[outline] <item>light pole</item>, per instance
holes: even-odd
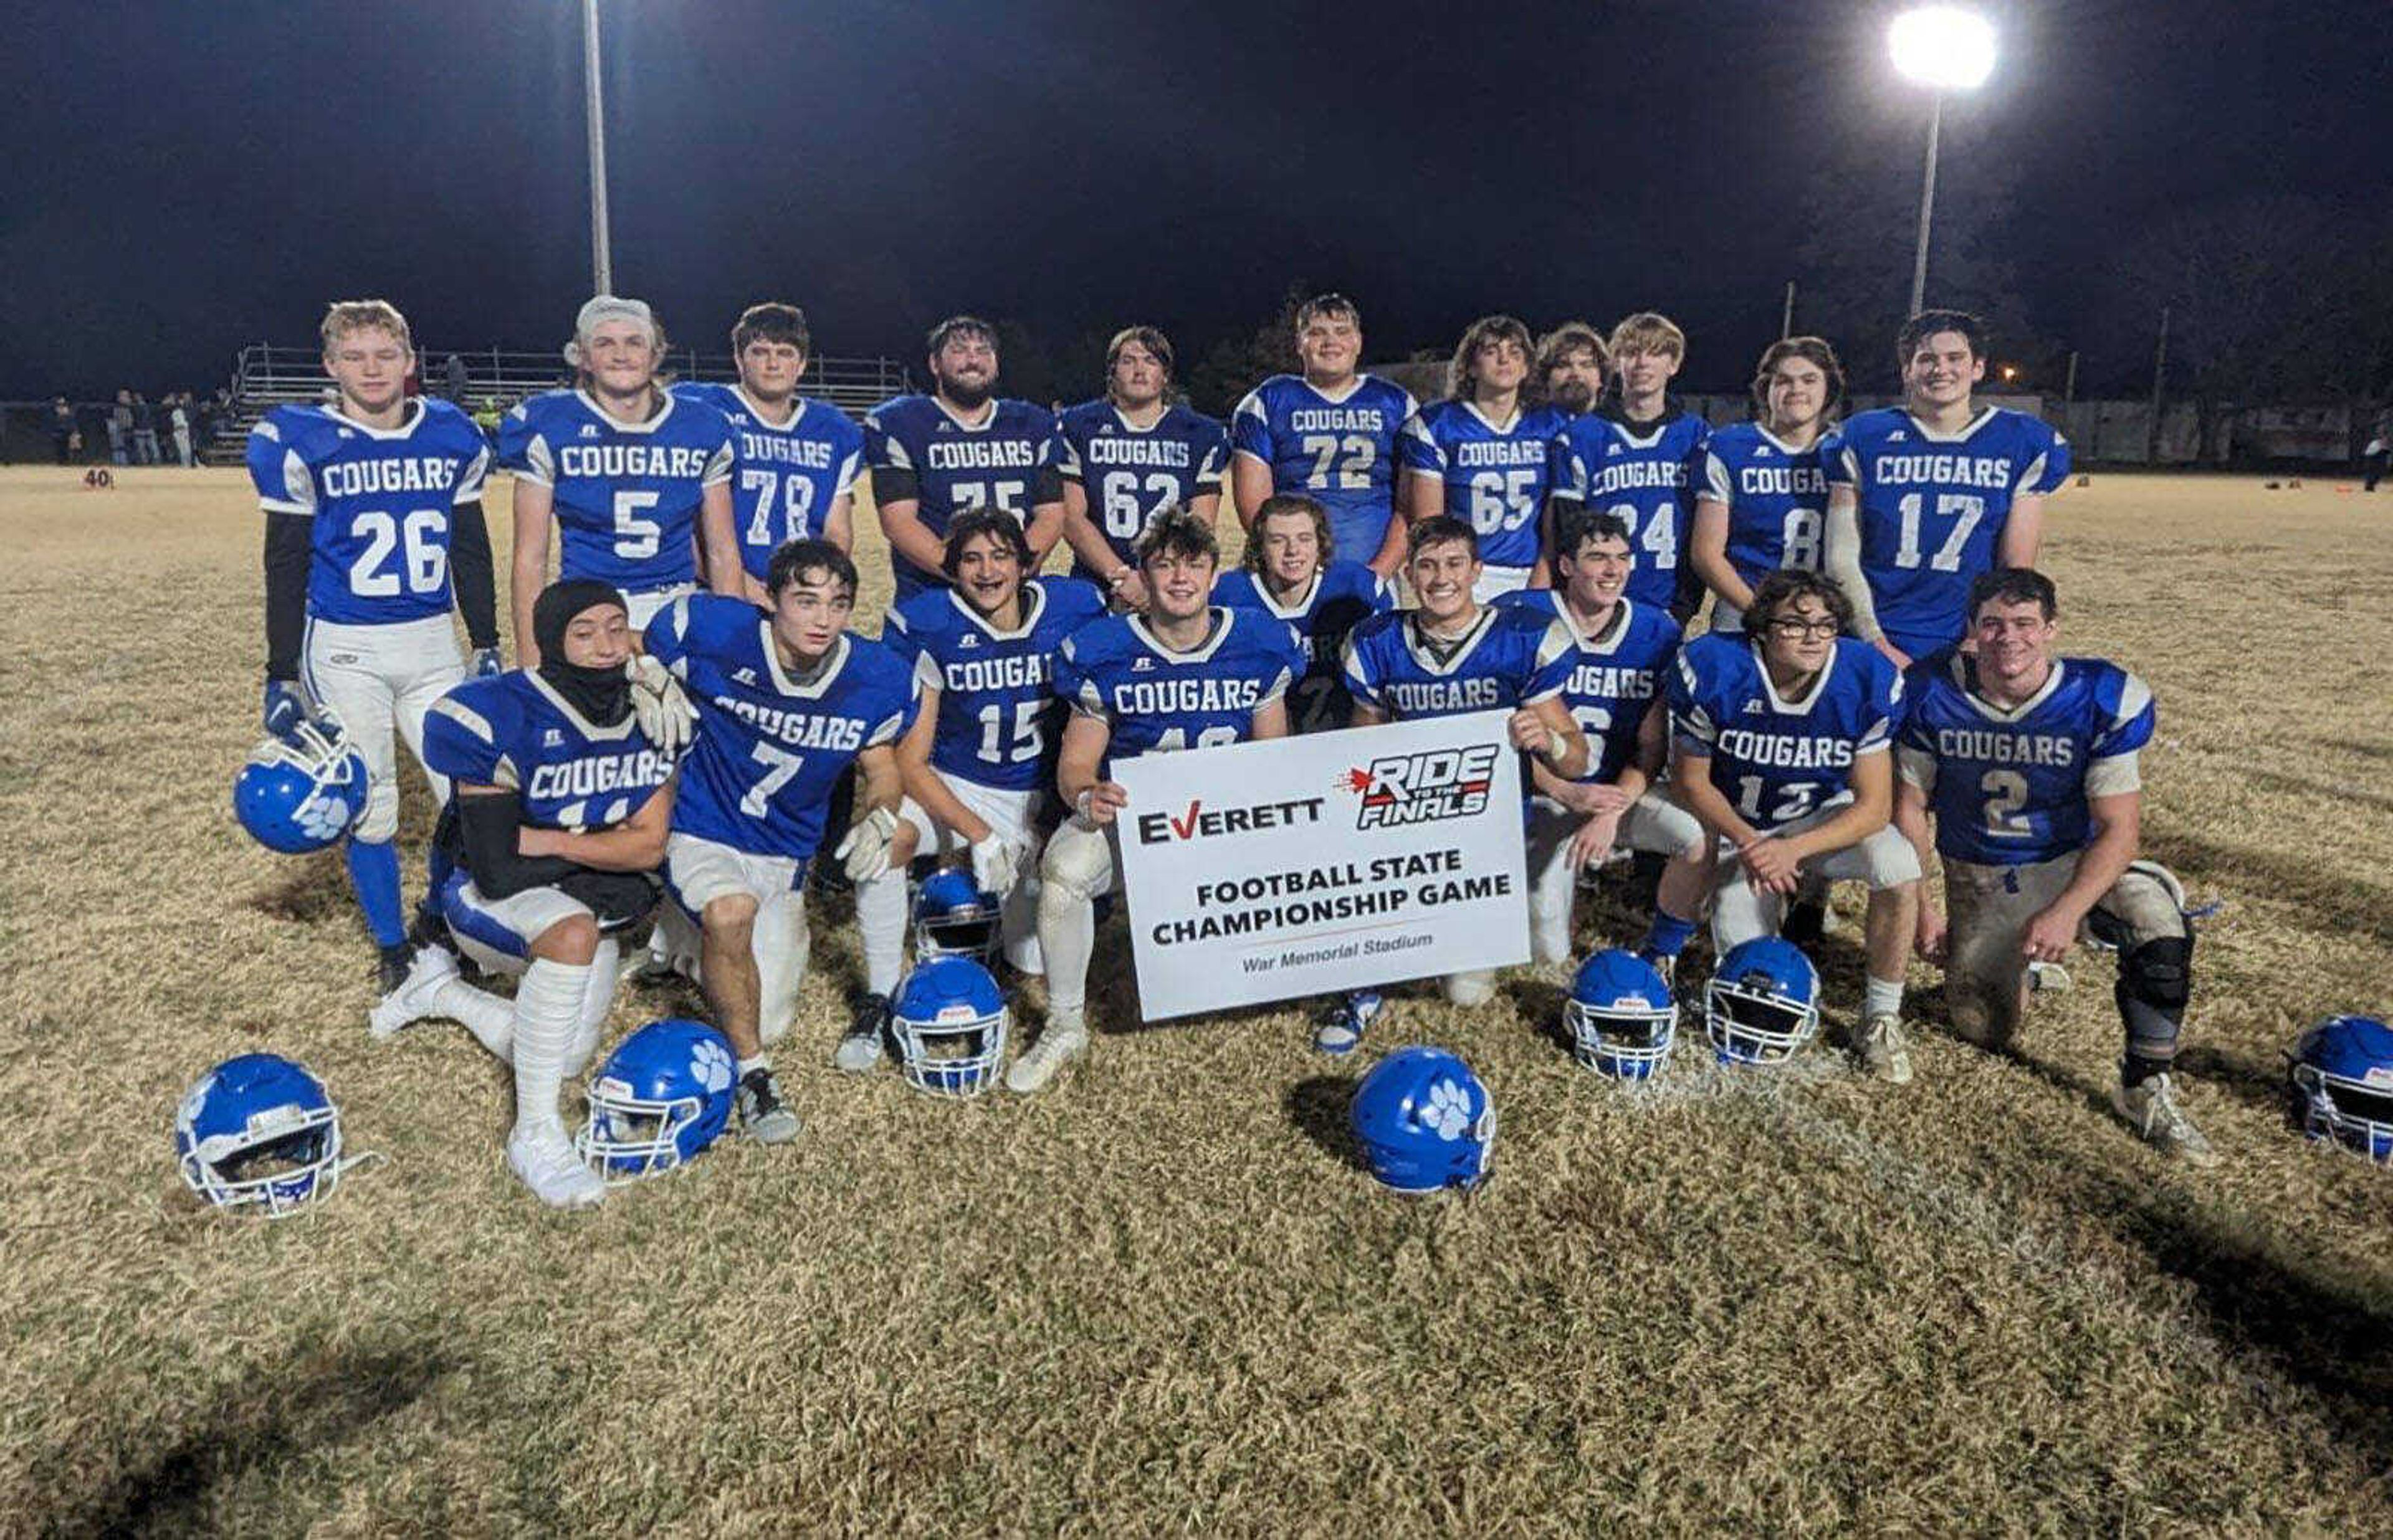
[[[612,294],[610,237],[608,206],[600,39],[597,0],[582,0],[586,124],[589,150],[590,205],[594,294]]]
[[[1994,34],[1989,22],[1974,13],[1953,7],[1932,6],[1899,14],[1890,27],[1889,46],[1896,69],[1907,78],[1931,88],[1931,116],[1921,196],[1909,314],[1915,316],[1923,310],[1943,98],[1948,91],[1975,89],[1989,76],[1994,60]]]

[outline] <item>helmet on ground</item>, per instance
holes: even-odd
[[[364,758],[338,730],[328,734],[310,722],[298,725],[290,739],[270,736],[259,742],[236,775],[233,797],[235,815],[244,829],[266,847],[282,854],[305,854],[327,848],[348,831],[362,814],[368,797],[369,771]]]
[[[1003,1060],[1011,1016],[1003,993],[988,969],[969,956],[926,956],[907,975],[892,998],[891,1025],[905,1079],[916,1089],[934,1094],[957,1097],[975,1096],[993,1083]]]
[[[684,1019],[665,1019],[647,1024],[628,1036],[608,1058],[588,1089],[588,1116],[575,1141],[578,1153],[610,1181],[629,1181],[673,1170],[696,1155],[724,1132],[733,1109],[736,1062],[728,1038],[713,1026]]]
[[[1679,1010],[1667,982],[1651,962],[1623,948],[1606,948],[1589,957],[1576,972],[1564,1010],[1576,1057],[1585,1066],[1623,1079],[1644,1080],[1660,1068],[1673,1045]]]
[[[933,873],[920,886],[913,905],[917,958],[961,956],[993,966],[1001,943],[1000,905],[997,896],[982,891],[968,868],[948,868]]]
[[[2393,1163],[2393,1029],[2382,1021],[2360,1015],[2338,1015],[2306,1032],[2295,1050],[2290,1074],[2306,1135],[2314,1140],[2333,1139],[2381,1163]]]
[[[1820,985],[1816,969],[1798,947],[1778,936],[1760,936],[1733,946],[1719,959],[1705,991],[1705,1030],[1721,1062],[1749,1064],[1774,1064],[1789,1060],[1818,1030]]]
[[[277,1054],[259,1052],[232,1057],[209,1070],[183,1097],[176,1120],[175,1140],[181,1177],[192,1191],[211,1205],[223,1208],[259,1207],[270,1218],[281,1218],[333,1191],[344,1168],[338,1111],[320,1081],[300,1064]]]
[[[1496,1116],[1489,1091],[1460,1058],[1438,1047],[1414,1046],[1401,1049],[1380,1061],[1359,1081],[1350,1106],[1350,1124],[1372,1175],[1386,1187],[1406,1194],[1425,1194],[1449,1187],[1471,1188],[1485,1176],[1496,1130]]]

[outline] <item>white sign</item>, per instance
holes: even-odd
[[[1131,800],[1118,815],[1118,844],[1143,1014],[1155,1021],[1223,1008],[1523,963],[1529,959],[1520,763],[1507,734],[1508,712],[1496,711],[1188,751],[1144,755],[1111,767]]]

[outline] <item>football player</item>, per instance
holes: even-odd
[[[1613,513],[1628,525],[1637,556],[1627,594],[1641,605],[1669,613],[1683,625],[1700,601],[1701,589],[1680,564],[1692,520],[1693,478],[1711,431],[1703,417],[1673,406],[1667,387],[1685,359],[1685,335],[1669,318],[1644,311],[1619,321],[1607,343],[1610,363],[1618,382],[1618,400],[1574,419],[1557,438],[1545,550],[1551,551],[1552,525],[1562,508],[1577,503]],[[1551,583],[1550,561],[1532,581],[1536,587]]]
[[[1098,620],[1066,639],[1053,665],[1053,693],[1070,704],[1056,772],[1056,788],[1072,813],[1048,840],[1041,860],[1037,927],[1048,972],[1047,1024],[1038,1042],[1008,1069],[1007,1085],[1018,1093],[1037,1092],[1088,1046],[1085,992],[1094,940],[1094,899],[1111,891],[1117,871],[1113,825],[1129,802],[1128,790],[1108,777],[1111,763],[1140,755],[1275,738],[1288,733],[1285,694],[1303,665],[1288,627],[1262,614],[1210,603],[1220,551],[1209,524],[1174,510],[1152,522],[1136,553],[1151,600],[1146,615],[1116,615]]]
[[[1410,525],[1406,574],[1419,600],[1419,608],[1376,615],[1356,625],[1344,648],[1343,667],[1355,727],[1502,708],[1510,712],[1508,732],[1514,746],[1560,780],[1576,780],[1589,770],[1589,745],[1562,698],[1578,653],[1574,638],[1559,618],[1529,607],[1483,607],[1472,598],[1482,572],[1472,526],[1450,516],[1436,516]],[[1351,1052],[1382,1006],[1378,993],[1368,990],[1353,993],[1315,1027],[1314,1047],[1327,1053]],[[1443,982],[1447,999],[1460,1005],[1484,1004],[1494,993],[1492,970],[1447,976]]]
[[[1137,539],[1151,521],[1172,507],[1183,507],[1209,525],[1214,523],[1228,458],[1228,435],[1223,425],[1170,398],[1175,359],[1170,341],[1156,328],[1140,325],[1118,332],[1108,344],[1106,395],[1066,411],[1059,419],[1059,447],[1064,504],[1064,536],[1075,554],[1072,573],[1105,589],[1118,607],[1142,610],[1146,597],[1132,556]]]
[[[1408,516],[1415,520],[1448,513],[1468,519],[1478,537],[1483,573],[1473,597],[1482,604],[1525,586],[1539,557],[1540,517],[1548,490],[1552,443],[1571,419],[1564,410],[1527,399],[1532,342],[1526,326],[1512,317],[1482,317],[1466,330],[1449,365],[1450,398],[1423,407],[1407,422],[1399,447]]]
[[[738,1058],[738,1108],[747,1132],[765,1142],[785,1142],[799,1132],[765,1051],[788,1032],[809,957],[804,877],[823,838],[827,798],[852,763],[857,771],[854,822],[833,852],[853,882],[864,883],[887,870],[903,792],[896,746],[914,721],[919,694],[909,664],[887,647],[848,632],[858,578],[848,555],[825,541],[794,541],[782,545],[768,567],[769,609],[717,595],[688,595],[671,604],[647,627],[645,647],[680,680],[699,715],[665,854],[671,896],[700,929],[700,983]]]
[[[1780,339],[1763,353],[1751,390],[1758,420],[1720,428],[1709,438],[1697,491],[1688,560],[1712,594],[1711,630],[1741,634],[1743,611],[1751,604],[1753,584],[1780,567],[1819,571],[1827,480],[1821,456],[1821,440],[1843,390],[1843,374],[1832,347],[1821,338],[1805,336]]]
[[[734,519],[748,598],[765,603],[765,583],[773,552],[789,540],[817,539],[852,551],[851,505],[862,454],[862,432],[838,407],[797,394],[810,360],[811,336],[804,311],[791,305],[765,302],[746,308],[730,334],[739,384],[681,383],[671,387],[674,397],[719,411],[731,424],[735,470]]]
[[[1536,374],[1543,383],[1543,399],[1573,418],[1593,410],[1604,393],[1608,354],[1604,337],[1587,322],[1573,320],[1563,323],[1538,340]]]
[[[1904,1084],[1912,1073],[1900,1019],[1904,972],[1914,935],[1921,866],[1910,843],[1890,822],[1892,800],[1891,738],[1901,712],[1902,678],[1877,649],[1841,634],[1851,619],[1841,590],[1821,574],[1781,568],[1758,584],[1740,636],[1708,633],[1685,644],[1667,690],[1674,738],[1670,777],[1673,793],[1734,856],[1716,881],[1712,923],[1717,951],[1777,930],[1784,904],[1808,874],[1867,883],[1865,999],[1856,1052],[1863,1070],[1887,1081]]]
[[[864,420],[865,451],[876,510],[891,547],[896,599],[901,602],[926,588],[941,587],[945,532],[956,516],[969,507],[997,506],[1024,523],[1035,569],[1062,535],[1064,515],[1054,416],[1034,403],[994,396],[1000,357],[993,327],[975,317],[957,316],[939,322],[927,335],[933,394],[897,397],[875,408]]]
[[[561,543],[560,576],[602,581],[622,591],[635,633],[667,603],[696,587],[702,544],[706,580],[717,594],[739,594],[745,585],[732,520],[733,445],[730,425],[718,411],[677,398],[656,384],[666,342],[646,303],[601,294],[583,304],[566,356],[577,372],[576,386],[538,395],[519,404],[502,424],[499,461],[515,472],[511,586],[517,648],[527,647],[532,603],[545,582],[553,519]],[[537,667],[537,653],[518,659],[526,667]]]
[[[1025,975],[1044,972],[1037,931],[1037,804],[1053,766],[1062,705],[1049,688],[1053,658],[1068,636],[1106,612],[1105,600],[1093,584],[1074,578],[1036,575],[1021,525],[998,509],[969,509],[949,527],[943,568],[950,587],[922,593],[889,611],[882,641],[913,667],[921,698],[916,720],[897,747],[906,796],[887,872],[857,887],[857,919],[866,963],[868,997],[835,1056],[839,1068],[861,1072],[879,1065],[885,1039],[890,995],[900,980],[907,918],[907,868],[919,852],[940,858],[966,853],[978,887],[1000,899],[1001,935],[1009,961]]]
[[[593,580],[561,580],[535,600],[530,631],[543,661],[536,667],[463,684],[435,704],[426,722],[426,760],[456,784],[438,838],[456,863],[440,894],[449,936],[484,970],[521,975],[512,1003],[464,983],[446,946],[422,946],[404,987],[374,1013],[378,1037],[429,1015],[455,1018],[514,1070],[517,1115],[505,1149],[509,1168],[546,1205],[580,1208],[601,1201],[606,1186],[574,1153],[558,1113],[560,1087],[588,1063],[615,994],[615,933],[649,913],[673,809],[674,761],[641,733],[626,668],[634,641],[622,595]]]
[[[1303,492],[1325,506],[1334,534],[1333,557],[1366,563],[1383,578],[1393,577],[1406,550],[1403,524],[1394,517],[1392,499],[1398,436],[1418,407],[1407,392],[1388,381],[1358,372],[1363,343],[1359,311],[1352,300],[1335,294],[1316,296],[1301,307],[1296,317],[1296,346],[1302,363],[1302,375],[1275,375],[1260,385],[1236,407],[1232,424],[1232,492],[1241,523],[1250,529],[1267,498],[1281,492]]]
[[[467,674],[449,617],[452,606],[464,615],[477,677],[500,672],[492,560],[481,499],[489,455],[478,432],[453,404],[403,393],[414,356],[407,320],[380,299],[332,304],[320,327],[324,366],[335,387],[330,403],[280,405],[260,421],[248,438],[247,463],[265,515],[266,731],[287,738],[322,710],[333,714],[370,768],[367,803],[344,851],[352,885],[379,955],[378,990],[386,996],[405,979],[410,958],[395,836],[399,814],[394,728],[422,764],[425,711]],[[448,781],[425,766],[436,798],[446,801]]]
[[[2197,1166],[2213,1163],[2214,1151],[2177,1102],[2171,1071],[2190,996],[2193,938],[2173,876],[2137,856],[2140,825],[2139,750],[2151,738],[2156,718],[2151,691],[2132,673],[2101,659],[2058,656],[2057,594],[2052,581],[2032,570],[1999,568],[1975,579],[1969,594],[1973,652],[1952,651],[1914,670],[1909,714],[1900,735],[1896,822],[1926,862],[1931,845],[1942,859],[1950,920],[1929,901],[1920,905],[1916,942],[1921,956],[1942,966],[1952,1022],[1961,1036],[1988,1046],[2007,1044],[2018,1028],[2028,964],[2060,961],[2085,931],[2119,949],[2116,1002],[2126,1038],[2113,1108],[2151,1145]]]
[[[1959,311],[1929,309],[1904,324],[1897,343],[1906,398],[1903,406],[1859,412],[1836,429],[1821,450],[1829,485],[1824,562],[1851,604],[1858,635],[1876,644],[1900,668],[1962,639],[1969,625],[1968,596],[1973,579],[1994,567],[2033,568],[2039,547],[2046,499],[2063,485],[2072,464],[2069,444],[2055,429],[2024,412],[1976,405],[1972,389],[1986,372],[1985,329],[1977,317]]]
[[[1533,763],[1527,835],[1533,959],[1541,963],[1574,961],[1570,921],[1581,870],[1603,865],[1617,848],[1666,856],[1651,927],[1639,950],[1667,977],[1695,926],[1712,873],[1710,842],[1697,819],[1656,790],[1667,754],[1667,713],[1662,692],[1680,641],[1680,627],[1667,615],[1637,605],[1623,594],[1633,563],[1626,524],[1615,516],[1581,506],[1568,510],[1558,526],[1557,588],[1510,593],[1495,602],[1563,623],[1576,646],[1562,699],[1589,739],[1590,763],[1575,780]]]
[[[1242,566],[1221,574],[1214,583],[1213,602],[1231,607],[1256,611],[1289,625],[1301,646],[1306,668],[1289,692],[1290,732],[1301,733],[1343,728],[1353,709],[1343,683],[1342,656],[1346,635],[1362,619],[1393,607],[1388,582],[1363,563],[1330,558],[1333,540],[1327,513],[1317,502],[1299,494],[1275,494],[1260,508],[1242,553]]]

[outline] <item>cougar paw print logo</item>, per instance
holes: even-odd
[[[297,810],[294,819],[300,829],[312,839],[328,840],[337,836],[347,824],[347,808],[338,798],[320,794],[308,798]]]
[[[1439,1079],[1430,1089],[1428,1103],[1421,1113],[1422,1121],[1444,1141],[1455,1141],[1467,1130],[1470,1121],[1469,1097],[1461,1087],[1451,1080]]]
[[[694,1050],[691,1064],[692,1075],[710,1094],[720,1092],[732,1083],[734,1062],[722,1045],[711,1039],[699,1041]]]

